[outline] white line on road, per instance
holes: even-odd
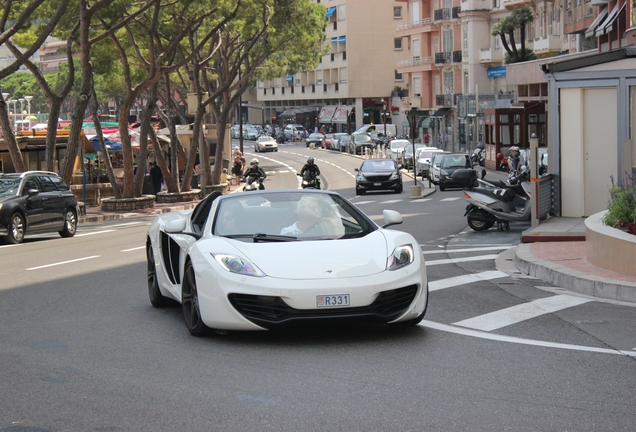
[[[34,270],[51,267],[61,265],[72,263],[76,262],[91,259],[98,258],[101,256],[91,256],[89,257],[81,258],[73,260],[65,261],[46,265],[35,267],[25,269],[27,270]]]
[[[417,203],[415,202],[419,203],[429,201],[433,199],[430,198],[425,198],[421,199],[418,199],[410,201],[413,203]]]
[[[425,251],[421,252],[426,255],[429,254],[452,253],[475,252],[495,250],[508,249],[512,247],[512,245],[503,245],[499,246],[479,247],[472,248],[458,249],[453,250],[443,249]],[[424,244],[419,246],[425,246]]]
[[[18,244],[11,244],[9,245],[4,245],[0,246],[0,248],[4,248],[18,246]]]
[[[483,331],[491,331],[546,314],[556,312],[560,310],[580,305],[593,300],[584,298],[567,295],[557,295],[550,297],[541,299],[500,310],[454,323],[456,325]]]
[[[454,201],[459,199],[462,197],[451,197],[453,198],[449,198],[441,199],[440,202],[450,201]]]
[[[117,230],[102,230],[104,231],[99,231],[91,232],[80,234],[76,234],[75,237],[80,237],[104,233],[113,232]]]
[[[392,200],[382,201],[381,204],[388,204],[395,203],[403,201],[399,199],[396,199]]]
[[[135,250],[145,249],[145,246],[141,246],[139,247],[133,248],[120,251],[122,252],[137,251]]]
[[[447,264],[463,262],[467,262],[485,260],[493,260],[497,258],[497,255],[482,255],[480,256],[468,257],[458,258],[444,259],[440,260],[428,261],[426,263],[427,266]]]
[[[375,202],[373,201],[360,201],[358,202],[354,202],[355,205],[359,205],[371,203]]]
[[[141,222],[131,222],[127,223],[123,223],[112,225],[109,226],[113,227],[120,227],[124,226],[137,225],[143,223]]]
[[[428,282],[430,292],[443,289],[455,287],[479,281],[485,281],[493,279],[508,277],[508,274],[498,271],[487,271],[478,273],[459,276]]]
[[[418,325],[432,329],[466,336],[503,342],[545,347],[588,352],[629,356],[636,357],[636,352],[599,348],[568,344],[557,343],[534,340],[488,333],[478,331],[469,329],[455,327],[431,321],[424,320]]]

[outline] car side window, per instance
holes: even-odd
[[[29,178],[24,182],[24,187],[22,191],[22,195],[27,195],[29,190],[33,189],[38,190],[40,190],[39,186],[35,178]]]
[[[46,178],[49,178],[53,183],[56,186],[57,190],[63,191],[67,191],[70,190],[69,186],[59,177],[53,176],[49,176]]]
[[[54,183],[52,182],[48,176],[38,176],[38,180],[40,183],[41,187],[40,192],[54,192],[58,190]]]

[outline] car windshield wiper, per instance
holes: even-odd
[[[279,235],[273,235],[262,233],[257,233],[252,236],[254,242],[281,242],[296,241],[299,239],[293,236]]]

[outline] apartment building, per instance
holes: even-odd
[[[350,131],[370,123],[378,124],[387,123],[402,124],[403,115],[398,105],[394,106],[393,101],[400,101],[398,94],[406,95],[402,76],[396,72],[396,65],[405,53],[405,49],[396,49],[394,42],[396,25],[402,22],[401,8],[394,9],[395,2],[383,0],[312,0],[325,6],[327,24],[325,28],[326,42],[332,49],[324,56],[315,70],[299,72],[257,83],[256,104],[261,104],[265,121],[279,121],[287,123],[299,123],[311,128],[328,125],[337,131]]]

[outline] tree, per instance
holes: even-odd
[[[513,11],[511,15],[502,19],[493,26],[491,35],[500,37],[503,46],[506,51],[506,63],[510,64],[520,62],[536,59],[536,56],[533,51],[525,47],[526,33],[526,28],[527,24],[533,21],[534,17],[531,10],[527,7],[523,7]],[[514,36],[516,29],[520,29],[520,49],[517,49],[517,45]]]

